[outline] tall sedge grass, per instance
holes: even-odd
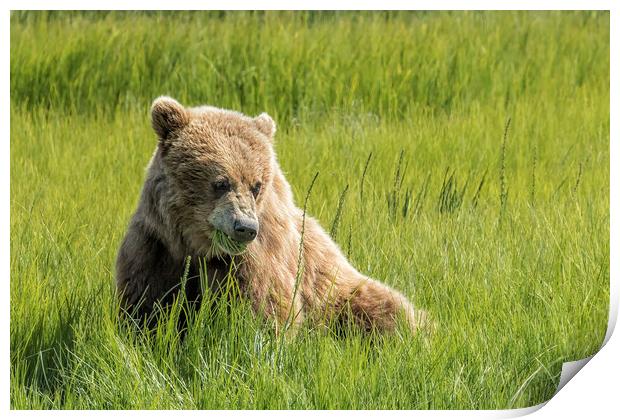
[[[589,356],[598,349],[606,329],[609,289],[609,13],[580,12],[397,12],[391,13],[233,12],[109,12],[13,12],[11,19],[11,407],[16,408],[365,408],[450,409],[524,407],[552,397],[563,362]],[[147,113],[153,97],[166,93],[191,106],[206,103],[255,115],[265,110],[277,120],[276,151],[297,201],[323,224],[359,270],[400,290],[434,319],[437,331],[431,336],[410,336],[403,331],[387,337],[366,337],[354,328],[347,335],[305,324],[294,338],[284,340],[252,312],[231,281],[223,296],[208,295],[199,310],[190,310],[182,294],[152,330],[141,330],[120,320],[113,279],[115,255],[142,186],[145,167],[156,144]],[[179,317],[187,318],[186,331],[178,332]]]

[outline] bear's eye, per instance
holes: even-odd
[[[254,197],[256,198],[259,194],[261,190],[262,185],[261,182],[257,182],[251,189],[251,191]]]
[[[228,180],[219,180],[221,181],[217,181],[212,184],[213,190],[217,193],[221,194],[229,191],[231,187],[230,188],[230,184]]]

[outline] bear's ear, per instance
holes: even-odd
[[[172,134],[182,128],[189,123],[189,114],[185,108],[173,98],[161,96],[154,100],[151,109],[152,126],[162,142],[169,139]]]
[[[267,113],[263,113],[258,116],[254,118],[254,122],[258,130],[272,140],[275,134],[276,130],[276,126],[274,121]]]

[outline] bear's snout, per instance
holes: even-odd
[[[249,218],[237,218],[234,223],[233,239],[240,242],[248,242],[254,240],[257,235],[259,225],[257,221],[253,219]]]

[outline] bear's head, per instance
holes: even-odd
[[[265,113],[253,118],[236,112],[206,106],[195,108],[186,108],[174,99],[167,97],[159,97],[152,103],[152,125],[159,138],[158,148],[163,171],[172,190],[176,221],[192,251],[212,256],[236,255],[245,251],[246,245],[256,238],[260,230],[260,222],[265,200],[271,187],[276,162],[272,144],[276,128],[273,119]]]

